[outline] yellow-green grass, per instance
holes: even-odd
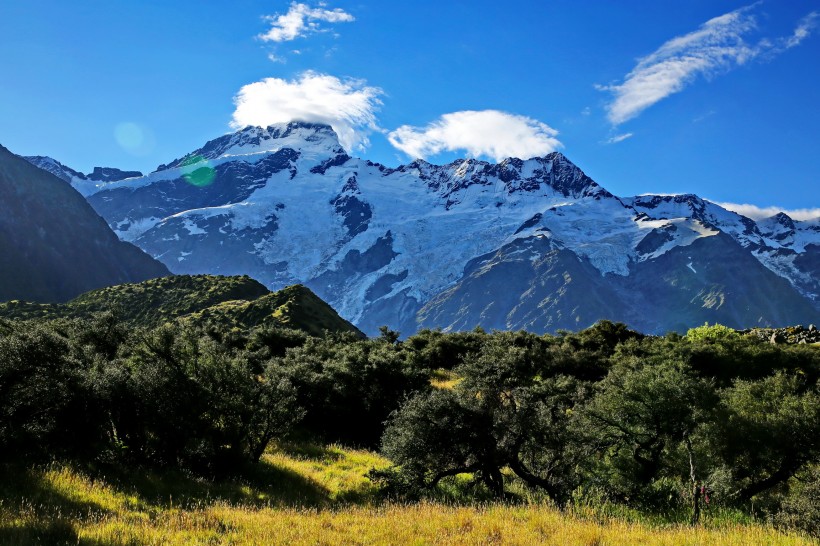
[[[430,382],[434,388],[448,390],[453,389],[457,384],[463,380],[463,378],[458,376],[451,370],[440,368],[432,372]]]
[[[158,545],[205,544],[574,544],[716,544],[725,545],[770,544],[811,545],[809,538],[781,533],[764,525],[741,525],[710,521],[697,528],[679,525],[650,525],[581,512],[563,513],[545,503],[459,505],[427,502],[405,505],[378,502],[374,486],[365,476],[370,468],[387,466],[387,461],[371,452],[347,449],[337,446],[283,445],[265,455],[260,468],[247,478],[212,482],[174,473],[92,478],[67,466],[56,465],[25,471],[0,484],[0,544],[154,544]]]

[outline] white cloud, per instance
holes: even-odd
[[[798,44],[809,35],[815,26],[818,13],[813,12],[801,20],[791,36],[772,40],[765,38],[750,46],[743,38],[758,27],[753,12],[759,2],[711,19],[703,24],[698,30],[669,40],[651,54],[639,60],[634,69],[625,76],[623,83],[609,86],[596,86],[599,90],[612,92],[614,98],[607,106],[607,117],[613,125],[618,125],[637,116],[647,108],[669,96],[681,91],[699,76],[708,76],[740,66],[762,55],[774,55]]]
[[[719,202],[714,202],[724,208],[755,220],[767,218],[782,212],[786,214],[794,220],[802,221],[820,218],[820,208],[787,209],[775,206],[761,207],[750,204],[742,204]]]
[[[497,161],[510,157],[527,158],[545,155],[563,146],[556,138],[558,131],[541,122],[528,117],[508,113],[496,110],[484,110],[482,111],[463,111],[445,114],[437,120],[422,128],[405,125],[389,133],[388,138],[392,145],[414,158],[424,158],[441,152],[463,150],[472,157],[487,156]]]
[[[804,39],[808,37],[817,25],[817,19],[820,18],[820,12],[813,11],[801,20],[791,36],[785,39],[785,48],[790,48],[800,44]]]
[[[331,125],[338,135],[341,145],[347,150],[362,149],[369,144],[367,134],[377,128],[375,113],[381,104],[379,97],[383,92],[379,88],[367,86],[364,81],[350,79],[342,80],[333,76],[307,71],[294,80],[271,78],[243,86],[234,98],[235,108],[231,125],[235,130],[250,125],[261,126],[292,121],[300,121],[324,123]]]
[[[288,12],[280,15],[266,16],[265,20],[271,22],[271,28],[265,33],[258,36],[263,41],[281,42],[292,41],[299,37],[303,37],[313,33],[324,31],[319,22],[337,23],[344,22],[351,22],[355,20],[353,16],[339,8],[328,9],[322,4],[317,8],[312,8],[305,3],[292,2]]]
[[[629,132],[630,133],[626,133],[614,136],[610,138],[605,142],[608,144],[613,144],[621,142],[633,136],[633,133]]]

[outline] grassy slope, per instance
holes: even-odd
[[[244,328],[265,323],[273,323],[286,327],[301,329],[315,335],[321,335],[324,330],[359,332],[307,288],[297,285],[272,293],[260,283],[246,276],[179,275],[154,279],[139,283],[118,285],[88,292],[65,304],[43,304],[15,301],[0,304],[0,317],[12,319],[39,319],[69,317],[88,317],[100,311],[116,309],[124,321],[141,326],[154,326],[173,319],[182,318],[199,323],[207,321],[216,322],[222,326]]]
[[[191,314],[190,319],[196,322],[213,321],[232,327],[246,328],[258,324],[274,320],[282,326],[304,330],[313,335],[321,335],[325,330],[334,331],[358,331],[342,318],[325,302],[304,286],[294,285],[249,301],[227,301]]]
[[[156,474],[129,473],[123,476],[95,479],[62,465],[19,473],[0,481],[0,544],[60,543],[83,544],[511,544],[794,544],[811,544],[811,540],[795,535],[783,535],[763,525],[738,525],[707,516],[704,526],[653,525],[581,513],[562,513],[549,506],[534,502],[511,505],[471,503],[423,503],[412,505],[381,504],[374,497],[375,488],[364,475],[370,468],[385,466],[388,462],[372,453],[333,446],[286,445],[265,455],[261,464],[245,479],[213,483],[176,473]]]

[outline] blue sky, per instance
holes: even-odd
[[[0,143],[19,154],[51,156],[84,173],[97,164],[147,172],[244,123],[261,124],[290,117],[311,117],[334,124],[356,155],[394,166],[419,154],[435,164],[470,155],[491,159],[512,155],[538,155],[557,148],[615,195],[691,192],[716,201],[795,210],[820,208],[820,0],[765,1],[752,4],[714,0],[650,1],[378,1],[294,2],[245,0],[227,2],[159,1],[58,1],[6,2],[0,10],[0,56],[3,68],[0,90]]]

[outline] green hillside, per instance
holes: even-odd
[[[320,335],[325,331],[362,333],[351,324],[343,319],[327,304],[304,286],[294,285],[277,292],[271,292],[260,283],[246,276],[177,275],[103,288],[85,293],[64,304],[42,304],[16,300],[0,304],[0,318],[23,320],[66,318],[87,318],[96,313],[115,310],[123,321],[138,326],[154,326],[176,319],[180,319],[198,324],[214,324],[227,327],[249,328],[256,325],[274,323],[285,327],[303,330],[314,335]]]

